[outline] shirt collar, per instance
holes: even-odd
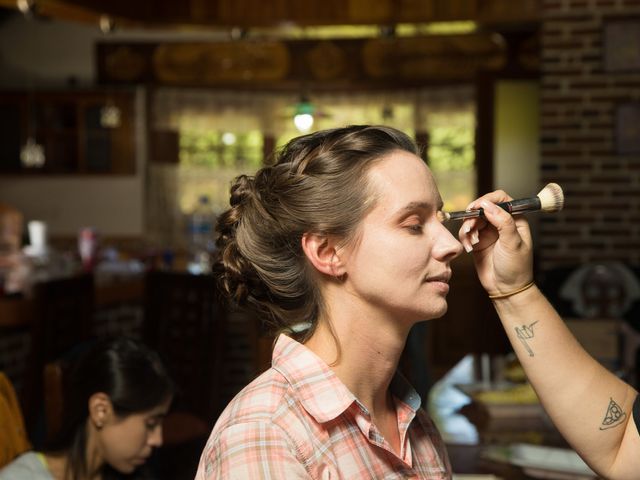
[[[422,401],[420,396],[407,380],[400,372],[396,371],[390,386],[391,393],[397,398],[409,406],[410,409],[415,413],[420,408]]]
[[[306,347],[288,336],[281,334],[277,340],[273,353],[272,367],[281,373],[296,392],[296,396],[300,401],[307,412],[318,422],[323,423],[334,419],[342,413],[356,400],[354,396],[339,379],[326,363]]]
[[[304,408],[317,422],[322,423],[335,419],[355,402],[359,403],[354,395],[342,382],[326,363],[305,346],[282,333],[277,340],[274,348],[272,360],[272,367],[283,375],[294,390]],[[413,412],[417,411],[421,402],[420,397],[403,376],[396,372],[390,387],[393,395],[409,406]]]

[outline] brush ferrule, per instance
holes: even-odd
[[[541,203],[539,197],[531,197],[533,198],[518,199],[500,203],[497,205],[499,206],[508,212],[512,214],[523,212],[532,211],[536,211],[541,209]]]
[[[470,218],[480,217],[483,213],[482,208],[477,210],[470,210],[450,212],[447,213],[447,220],[450,221],[463,219]]]

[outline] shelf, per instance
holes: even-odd
[[[128,91],[109,92],[93,91],[28,92],[0,92],[0,175],[99,174],[135,174],[134,111],[133,93]],[[42,168],[25,168],[20,161],[20,150],[30,135],[35,135],[36,141],[44,147],[45,163]],[[106,104],[112,104],[120,109],[120,124],[114,127],[106,127],[101,124],[101,111]]]

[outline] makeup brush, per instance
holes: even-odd
[[[555,212],[563,209],[564,199],[564,195],[561,187],[555,183],[549,183],[534,197],[514,200],[498,203],[497,205],[512,214],[517,214],[534,211]],[[483,209],[449,212],[443,212],[444,217],[444,221],[463,219],[468,218],[479,217],[484,215]]]

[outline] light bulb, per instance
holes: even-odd
[[[121,124],[121,112],[119,108],[113,103],[110,102],[101,108],[100,115],[100,122],[102,127],[109,128],[118,128]]]
[[[224,132],[222,135],[221,139],[223,144],[229,146],[234,145],[236,142],[236,136],[234,133],[230,132]]]
[[[37,143],[34,138],[30,136],[27,140],[25,145],[21,148],[20,157],[22,165],[27,168],[42,168],[45,162],[45,155],[43,146]]]
[[[295,115],[293,121],[297,129],[301,132],[306,132],[310,130],[314,122],[314,118],[312,114],[308,113],[300,113]]]

